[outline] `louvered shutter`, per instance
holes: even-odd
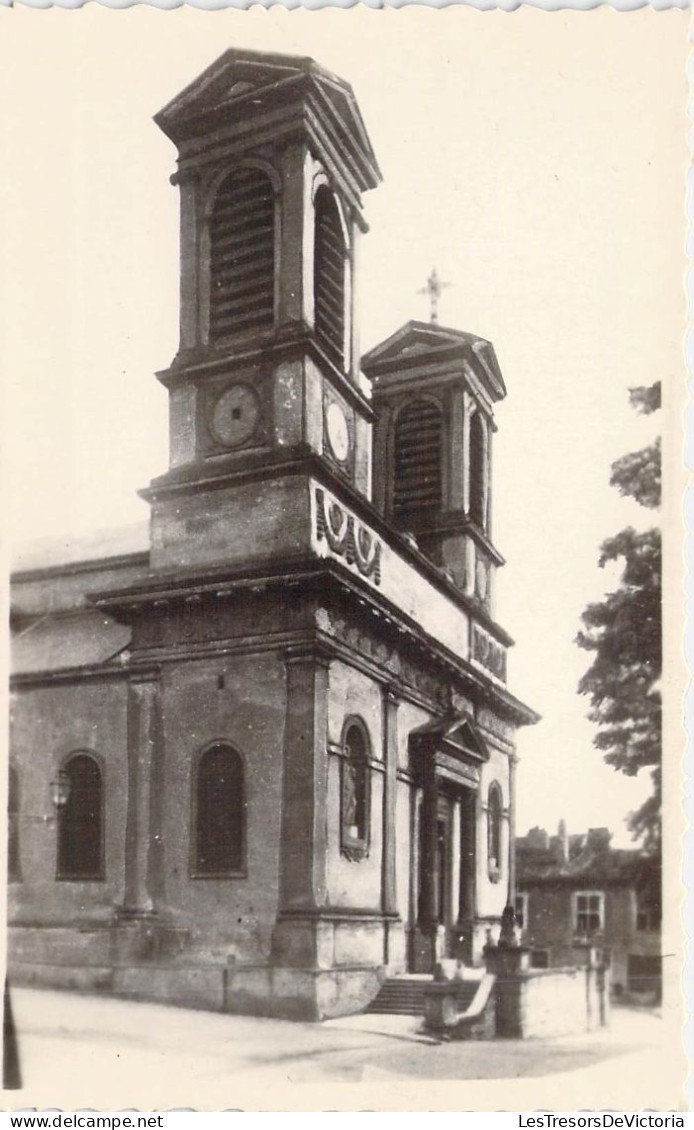
[[[210,226],[211,268],[210,320],[210,339],[214,342],[234,334],[272,329],[274,320],[274,274],[275,216],[273,187],[267,175],[257,168],[242,168],[233,173],[223,181],[216,198]]]
[[[477,411],[472,418],[470,430],[470,518],[481,528],[485,528],[485,442],[484,425],[480,415]]]
[[[344,355],[345,303],[345,247],[337,205],[331,192],[322,186],[317,193],[315,206],[316,216],[314,255],[314,284],[315,328],[318,339],[332,357],[341,363]]]
[[[393,507],[395,517],[403,524],[440,510],[442,505],[442,418],[440,408],[430,400],[418,399],[401,411],[396,422],[394,452],[394,490]]]

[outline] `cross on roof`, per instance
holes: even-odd
[[[438,324],[438,300],[443,290],[451,286],[451,283],[440,281],[435,266],[428,278],[425,287],[420,289],[417,293],[429,295],[431,304],[430,321],[433,324]]]

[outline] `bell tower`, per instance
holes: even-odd
[[[191,494],[215,492],[214,510],[220,518],[212,538],[223,551],[222,525],[233,518],[234,505],[225,516],[222,497],[234,492],[232,483],[309,456],[322,460],[367,498],[371,489],[371,408],[359,384],[359,351],[354,314],[357,243],[366,226],[362,213],[362,192],[376,186],[381,176],[350,85],[305,58],[230,49],[154,118],[178,149],[178,166],[172,180],[180,189],[180,343],[172,364],[157,376],[169,391],[170,469],[142,493],[153,505],[153,565],[178,564],[195,553],[181,544],[180,562],[172,546],[187,536],[179,521]]]
[[[491,540],[491,448],[494,429],[493,404],[507,394],[492,344],[474,335],[428,323],[410,322],[363,358],[363,370],[373,384],[373,404],[376,415],[374,449],[374,501],[390,522],[415,538],[418,548],[444,571],[459,591],[479,602],[487,611],[492,611],[494,570],[504,561]]]

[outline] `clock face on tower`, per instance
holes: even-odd
[[[235,384],[226,388],[217,399],[212,412],[211,429],[216,439],[226,447],[238,447],[249,441],[255,432],[260,414],[260,406],[254,390],[248,384]]]
[[[336,401],[329,405],[326,415],[327,430],[330,447],[334,456],[339,462],[344,463],[349,455],[350,445],[349,429],[346,417],[342,408]]]

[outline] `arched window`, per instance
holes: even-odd
[[[470,519],[482,529],[486,529],[486,438],[485,425],[479,410],[472,415],[470,427],[470,457],[469,461],[470,475]]]
[[[500,879],[502,870],[502,818],[503,806],[501,790],[497,783],[493,783],[490,787],[488,795],[487,822],[488,868],[489,878],[496,882]]]
[[[10,764],[9,768],[8,791],[8,878],[10,882],[21,882],[19,826],[20,803],[18,774],[16,768]]]
[[[215,342],[234,334],[272,329],[274,320],[275,252],[275,203],[273,186],[267,174],[258,168],[241,167],[222,180],[216,195],[210,222],[210,341]]]
[[[432,400],[420,398],[413,401],[401,410],[395,424],[394,443],[393,515],[403,527],[417,526],[419,520],[441,510],[443,498],[442,477],[442,448],[443,422],[441,408]]]
[[[370,786],[368,738],[363,724],[355,720],[346,726],[343,739],[343,755],[341,765],[341,847],[344,854],[353,859],[361,858],[367,853],[369,844],[370,808]]]
[[[325,185],[318,189],[315,200],[314,286],[315,329],[317,338],[332,358],[342,364],[344,356],[345,318],[345,270],[346,250],[341,221],[334,195]]]
[[[68,789],[67,803],[58,809],[58,844],[57,877],[61,879],[90,880],[103,880],[103,804],[101,771],[95,759],[88,754],[79,753],[70,757],[62,768],[67,777]]]
[[[246,809],[244,793],[244,769],[241,757],[232,747],[219,743],[207,749],[199,759],[196,774],[194,796],[193,842],[194,846],[193,871],[195,876],[220,877],[242,874],[245,864],[245,829]]]

